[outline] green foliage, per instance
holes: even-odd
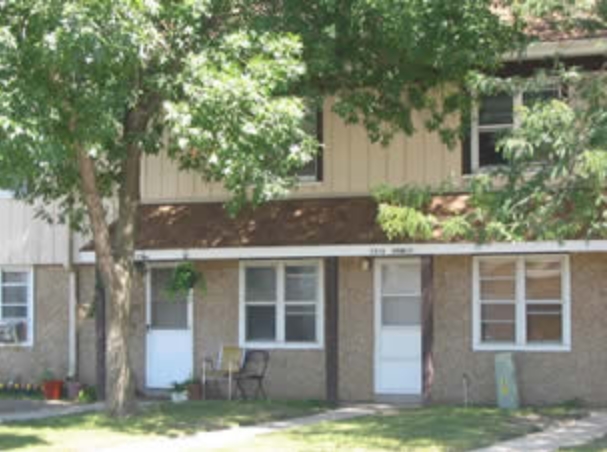
[[[520,124],[498,142],[498,148],[503,154],[508,164],[489,169],[469,179],[469,209],[466,213],[439,219],[436,228],[442,231],[441,238],[445,240],[463,240],[479,242],[582,239],[607,238],[607,198],[605,191],[607,172],[607,74],[603,72],[584,74],[574,70],[558,69],[549,73],[542,73],[531,80],[478,78],[475,83],[475,89],[485,93],[527,91],[537,89],[547,83],[566,85],[576,99],[539,101],[519,109]],[[391,238],[410,238],[425,209],[423,202],[413,205],[414,212],[400,213],[398,192],[383,188],[378,199],[389,204],[392,208],[383,207],[385,213],[378,217],[381,226]]]
[[[432,199],[432,193],[429,187],[418,187],[410,185],[406,185],[399,187],[392,187],[386,184],[382,184],[372,190],[372,195],[377,203],[382,203],[410,207],[414,209],[421,210],[428,208]]]
[[[95,387],[89,386],[84,386],[79,392],[76,400],[80,403],[92,403],[96,402],[98,398],[97,393]]]
[[[176,266],[166,289],[172,296],[186,295],[193,289],[198,286],[205,290],[205,280],[203,274],[198,270],[193,262],[184,262]]]
[[[427,240],[431,238],[435,219],[431,216],[424,213],[412,207],[402,206],[395,206],[387,204],[379,204],[377,220],[390,240],[394,240],[398,238],[408,238],[418,240]]]
[[[387,143],[396,131],[414,132],[412,113],[420,109],[428,113],[425,126],[439,131],[445,140],[454,143],[455,133],[442,120],[468,103],[468,96],[446,87],[462,85],[471,69],[496,69],[501,54],[517,45],[517,26],[504,23],[491,11],[491,0],[459,2],[422,0],[290,2],[247,0],[138,1],[128,0],[7,0],[0,3],[0,187],[15,190],[20,197],[43,206],[59,205],[62,219],[80,226],[85,214],[75,150],[82,148],[94,159],[98,188],[102,196],[113,197],[125,180],[124,164],[133,147],[149,155],[166,150],[182,169],[196,171],[208,179],[221,182],[232,194],[231,206],[235,209],[250,201],[257,203],[284,194],[294,181],[292,174],[315,154],[319,144],[302,129],[306,101],[321,102],[326,96],[334,96],[334,110],[348,122],[363,122],[373,140]],[[144,129],[128,127],[131,113],[147,113]]]

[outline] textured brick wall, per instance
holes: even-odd
[[[374,348],[374,312],[373,289],[373,269],[362,270],[362,258],[340,258],[339,275],[339,395],[342,400],[363,401],[372,400],[374,396],[373,380]]]
[[[201,375],[203,356],[215,356],[222,345],[238,345],[238,326],[239,312],[238,307],[239,263],[233,260],[200,263],[199,267],[206,279],[206,292],[198,290],[195,295],[194,307],[195,319],[195,375]],[[275,350],[271,352],[266,388],[270,397],[281,398],[323,398],[325,385],[324,362],[324,352],[319,350]]]
[[[68,273],[60,266],[37,266],[34,270],[34,325],[35,333],[33,347],[5,346],[0,347],[0,381],[13,380],[19,379],[24,382],[38,382],[43,372],[48,368],[56,377],[63,378],[67,376],[68,363]]]
[[[519,352],[515,354],[521,398],[525,404],[556,403],[577,398],[596,405],[607,405],[607,349],[607,329],[605,325],[607,313],[607,254],[575,254],[571,256],[572,286],[572,352]],[[471,257],[445,257],[435,258],[435,337],[434,358],[436,374],[431,397],[436,402],[461,403],[463,398],[462,375],[466,372],[471,378],[471,395],[475,403],[495,403],[494,352],[472,352],[471,297]]]

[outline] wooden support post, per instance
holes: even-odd
[[[428,402],[430,398],[432,385],[434,376],[433,355],[434,323],[433,264],[433,256],[422,256],[422,263],[421,277],[422,281],[422,354],[423,376],[423,401]]]
[[[324,259],[325,311],[325,360],[326,388],[326,398],[329,404],[336,405],[339,399],[338,382],[339,369],[338,365],[339,357],[339,289],[338,291],[339,277],[338,270],[339,264],[339,260],[336,256]]]
[[[106,388],[106,291],[98,267],[96,267],[95,278],[95,294],[94,298],[95,308],[96,349],[96,384],[97,396],[99,400],[105,400]]]

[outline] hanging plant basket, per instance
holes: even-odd
[[[193,262],[185,262],[180,264],[176,267],[168,284],[167,291],[173,296],[187,295],[189,291],[199,286],[204,288],[204,279],[202,274],[197,269]]]

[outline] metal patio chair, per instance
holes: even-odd
[[[227,382],[228,399],[232,400],[234,377],[240,372],[243,361],[243,350],[235,346],[222,346],[215,360],[210,357],[204,358],[203,363],[202,375],[203,397],[205,400],[207,397],[207,383],[214,382],[220,393],[220,385],[223,381]]]
[[[234,375],[238,391],[240,391],[242,398],[246,400],[248,398],[245,390],[245,386],[248,381],[255,384],[254,398],[257,399],[261,395],[263,399],[267,399],[267,397],[263,383],[268,368],[270,356],[268,351],[264,350],[247,350],[242,368],[238,373]]]

